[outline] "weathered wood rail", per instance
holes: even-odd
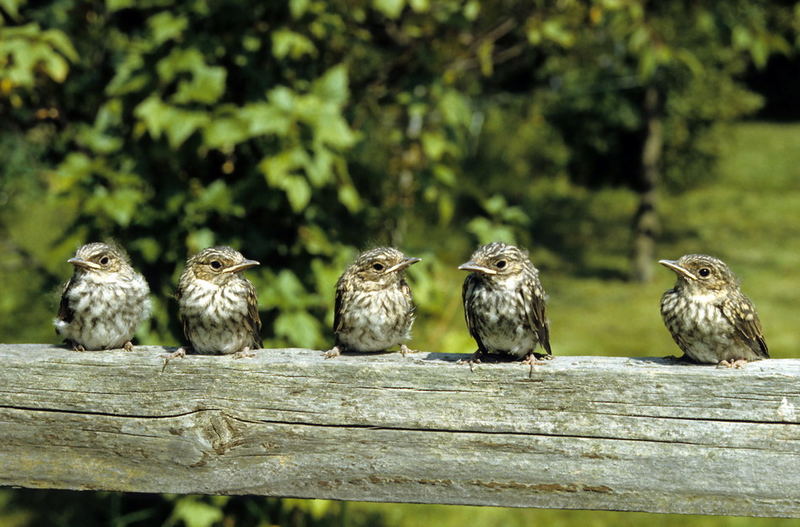
[[[197,355],[171,361],[162,373],[162,347],[138,347],[135,351],[77,352],[45,345],[0,345],[0,485],[45,488],[183,493],[248,494],[357,500],[765,516],[800,516],[800,360],[772,360],[753,363],[738,371],[650,358],[557,357],[531,372],[521,364],[481,364],[471,368],[455,362],[462,356],[432,353],[352,355],[325,361],[318,350],[260,350],[253,359]]]

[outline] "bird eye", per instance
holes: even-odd
[[[506,261],[504,260],[500,260],[495,264],[497,268],[502,269],[506,267]]]
[[[384,267],[383,265],[379,263],[376,263],[372,265],[372,268],[377,271],[381,271],[385,268]]]
[[[107,265],[109,262],[110,261],[108,257],[107,256],[103,256],[99,261],[100,264],[103,265]]]
[[[220,269],[222,266],[222,265],[219,261],[215,260],[210,263],[210,265],[211,267],[216,270]]]
[[[698,274],[702,277],[708,277],[711,273],[709,269],[707,268],[701,268],[698,272]]]

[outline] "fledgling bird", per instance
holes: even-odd
[[[549,324],[546,316],[545,293],[538,276],[538,272],[526,253],[515,246],[496,241],[482,246],[473,253],[469,261],[459,266],[460,270],[470,271],[463,284],[462,294],[467,328],[479,347],[470,362],[478,362],[488,354],[520,360],[531,365],[539,358],[551,358],[552,354],[549,338]],[[539,344],[545,353],[537,355],[534,350]]]
[[[133,348],[131,340],[137,327],[150,315],[149,287],[144,277],[133,269],[127,254],[121,247],[105,243],[90,243],[82,246],[68,262],[74,266],[74,273],[64,287],[57,317],[54,322],[56,332],[76,351],[123,348],[129,351]]]
[[[676,260],[660,260],[659,263],[675,272],[678,279],[674,287],[663,294],[661,301],[661,313],[665,324],[675,341],[688,358],[701,363],[716,363],[720,366],[740,367],[748,361],[769,358],[768,350],[758,316],[752,301],[740,291],[738,280],[726,264],[718,259],[707,255],[691,254]]]
[[[335,308],[333,328],[335,336],[335,346],[324,354],[326,358],[336,357],[343,351],[367,352],[384,350],[399,344],[401,353],[405,354],[411,351],[403,341],[410,340],[415,308],[410,288],[404,278],[404,270],[422,259],[406,256],[399,250],[387,247],[381,247],[364,252],[346,269],[336,284]]]
[[[260,335],[261,323],[259,315],[256,291],[252,283],[241,275],[242,271],[261,264],[256,261],[247,259],[239,252],[230,247],[223,246],[204,249],[187,260],[185,268],[180,278],[177,296],[179,304],[179,315],[182,322],[184,334],[194,352],[217,354],[234,354],[238,357],[247,356],[248,352],[263,347]],[[181,348],[167,358],[182,356],[186,350]]]

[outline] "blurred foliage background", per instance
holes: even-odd
[[[759,308],[773,357],[793,356],[798,344],[793,328],[800,231],[800,145],[799,60],[800,3],[738,0],[727,1],[563,0],[556,2],[509,0],[291,0],[287,1],[163,0],[0,0],[0,332],[2,342],[57,342],[51,326],[62,284],[72,271],[65,261],[82,242],[112,238],[123,244],[152,286],[155,315],[137,336],[140,343],[176,345],[181,341],[173,292],[186,256],[212,244],[230,244],[263,265],[247,274],[258,288],[266,346],[329,347],[334,281],[358,250],[389,243],[425,261],[409,271],[419,311],[413,347],[430,351],[472,352],[460,305],[461,274],[455,268],[481,243],[499,239],[528,247],[550,295],[553,349],[557,355],[666,355],[676,351],[658,315],[658,296],[674,281],[671,273],[654,271],[654,261],[695,251],[718,255],[730,263]],[[447,526],[480,520],[486,525],[630,524],[643,515],[366,504],[228,497],[159,496],[0,490],[0,522],[4,525],[416,525],[429,520]],[[697,525],[739,525],[733,518],[693,518]],[[687,518],[646,516],[649,523],[684,524]]]

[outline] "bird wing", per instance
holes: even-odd
[[[758,316],[750,299],[742,294],[732,295],[725,300],[720,307],[722,313],[725,317],[735,328],[739,337],[759,356],[765,358],[769,358],[768,350]]]
[[[179,307],[178,314],[181,324],[183,332],[186,341],[190,346],[192,340],[190,336],[190,326],[187,318],[182,315],[180,307]],[[183,285],[179,281],[179,286],[175,292],[174,297],[180,306],[180,300],[183,295],[182,294]]]
[[[57,318],[65,322],[69,323],[73,320],[74,316],[74,310],[70,307],[67,293],[70,289],[72,285],[72,278],[70,278],[65,284],[63,289],[58,312]]]
[[[668,322],[670,310],[669,305],[678,294],[675,289],[669,289],[661,296],[660,309],[661,315],[666,327],[674,341],[678,346],[680,350],[684,352],[684,357],[688,356],[687,352],[688,344],[682,337],[680,331],[676,331]]]
[[[536,333],[541,347],[546,351],[547,355],[552,355],[549,339],[549,328],[546,317],[544,292],[532,281],[525,280],[518,291],[520,297],[523,305],[530,325]]]
[[[246,283],[246,297],[248,308],[248,315],[246,319],[246,324],[252,336],[255,349],[259,349],[263,347],[260,331],[262,326],[258,309],[258,304],[256,290],[252,283],[248,280]]]
[[[473,311],[473,307],[471,304],[473,301],[472,289],[476,286],[479,279],[475,274],[469,274],[463,283],[462,292],[462,298],[466,324],[470,334],[476,342],[480,351],[483,352],[488,352],[482,341],[477,331],[476,326],[471,317]]]
[[[342,288],[337,285],[335,298],[334,317],[333,325],[332,327],[335,334],[337,334],[344,329],[343,317],[342,315],[344,300],[343,298],[344,294]]]

